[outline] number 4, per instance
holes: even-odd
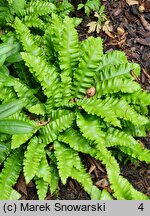
[[[139,210],[143,211],[144,210],[143,203],[141,203],[138,208]]]

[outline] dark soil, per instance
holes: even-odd
[[[108,36],[104,32],[88,34],[88,27],[86,26],[89,22],[94,20],[94,16],[88,17],[84,16],[84,11],[77,11],[72,14],[83,18],[83,21],[77,29],[79,34],[80,40],[83,40],[91,35],[95,36],[95,37],[99,36],[103,38],[104,44],[104,51],[106,52],[117,49],[124,51],[130,61],[139,63],[141,66],[141,73],[140,78],[137,78],[137,81],[142,85],[143,89],[150,91],[150,0],[140,1],[139,0],[139,4],[142,4],[145,8],[145,13],[140,13],[138,9],[139,6],[135,5],[129,6],[125,0],[116,1],[114,0],[107,0],[102,3],[105,4],[107,17],[110,21],[111,28],[111,32],[110,32],[113,37]],[[130,159],[126,164],[120,163],[121,174],[131,182],[134,187],[138,190],[150,196],[150,164],[147,164],[139,162],[135,164],[130,162]],[[82,153],[81,158],[87,170],[91,175],[93,181],[100,189],[105,188],[110,192],[111,192],[107,178],[107,174],[102,164],[89,156],[83,155]],[[46,199],[74,200],[86,200],[90,199],[89,197],[82,188],[75,180],[69,179],[66,185],[64,187],[60,182],[60,188],[59,195],[53,196],[53,197],[48,194]],[[26,189],[26,193],[23,193],[22,199],[38,199],[35,187],[33,183],[30,183]],[[146,148],[150,149],[150,138],[148,134],[147,138],[140,139]],[[118,33],[118,27],[124,30],[123,34]]]

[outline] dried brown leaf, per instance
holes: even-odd
[[[100,180],[95,183],[97,187],[105,188],[109,186],[109,184],[106,178],[104,178]]]
[[[109,22],[111,21],[107,20],[104,24],[103,26],[103,30],[109,37],[114,39],[114,37],[112,33],[111,32],[111,27],[109,26]]]
[[[88,33],[91,33],[95,31],[96,29],[97,22],[95,21],[93,21],[89,23],[88,22],[87,27],[89,27]]]
[[[96,166],[95,165],[91,165],[89,170],[88,173],[91,174],[96,168]]]

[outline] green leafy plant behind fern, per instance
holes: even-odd
[[[2,104],[13,101],[17,99],[24,102],[24,108],[10,115],[8,119],[22,120],[31,125],[34,125],[34,130],[24,134],[5,135],[1,133],[0,138],[4,145],[0,145],[0,157],[4,162],[4,167],[0,175],[0,199],[18,199],[19,195],[13,188],[17,180],[22,169],[27,183],[34,179],[36,184],[39,199],[44,199],[49,189],[51,193],[55,193],[58,189],[59,178],[65,185],[69,176],[79,182],[92,199],[129,199],[133,200],[137,199],[144,200],[149,198],[135,189],[125,178],[121,176],[118,162],[114,157],[109,148],[114,146],[135,159],[149,163],[150,161],[150,151],[142,146],[140,142],[133,137],[145,136],[149,128],[148,107],[150,104],[150,96],[147,92],[142,90],[141,86],[136,82],[130,72],[133,71],[137,77],[140,72],[139,64],[129,63],[124,53],[119,51],[115,51],[104,54],[103,51],[102,39],[90,37],[83,42],[79,42],[78,34],[75,28],[76,24],[73,19],[66,16],[63,21],[56,14],[52,14],[50,25],[43,29],[43,36],[37,34],[37,40],[30,30],[28,25],[24,19],[15,18],[14,29],[12,33],[16,41],[20,45],[19,52],[21,55],[21,63],[23,66],[23,70],[17,70],[20,66],[20,62],[10,63],[12,69],[11,73],[6,73],[1,69],[4,65],[8,69],[6,60],[3,61],[3,65],[0,70],[1,87],[0,99]],[[112,194],[105,190],[100,190],[94,185],[90,176],[81,161],[79,154],[80,152],[90,155],[100,161],[105,165],[111,188],[113,192]],[[36,83],[35,87],[30,84],[23,76],[32,77],[32,83]],[[42,46],[39,46],[39,36],[41,41]],[[36,12],[35,9],[27,12]],[[4,150],[7,154],[4,158]],[[7,32],[5,38],[7,43]]]
[[[91,12],[95,11],[96,12],[97,11],[98,12],[100,8],[101,4],[101,1],[99,0],[87,0],[85,4],[83,3],[79,3],[78,6],[78,10],[81,10],[79,9],[84,8],[86,15],[89,16]]]

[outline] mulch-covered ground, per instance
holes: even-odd
[[[106,52],[111,50],[118,49],[124,51],[130,61],[139,63],[141,66],[141,76],[136,80],[141,84],[144,89],[150,90],[150,0],[141,1],[137,1],[140,5],[128,5],[125,0],[106,0],[102,3],[106,6],[106,12],[108,20],[110,20],[110,35],[107,34],[101,31],[99,34],[95,33],[89,34],[87,25],[89,22],[94,20],[94,16],[88,17],[84,16],[84,11],[76,11],[72,14],[75,16],[82,17],[83,21],[77,29],[81,40],[83,40],[89,36],[92,35],[97,37],[98,36],[102,37],[104,42],[104,51]],[[129,161],[125,164],[120,162],[120,166],[122,175],[128,179],[136,189],[150,196],[150,165],[141,162],[137,163],[133,163]],[[101,189],[104,188],[111,192],[107,178],[107,174],[103,165],[99,162],[89,156],[82,155],[81,156],[82,160],[86,167],[88,172],[90,173],[94,183]],[[53,195],[53,197],[48,194],[46,199],[79,200],[85,200],[90,199],[88,196],[77,182],[71,179],[69,179],[66,186],[63,186],[60,182],[60,191],[58,197]],[[23,194],[22,199],[38,199],[36,192],[35,186],[32,182],[26,186],[24,180],[22,175],[16,187]],[[150,149],[150,133],[145,139],[141,139],[146,148]]]

